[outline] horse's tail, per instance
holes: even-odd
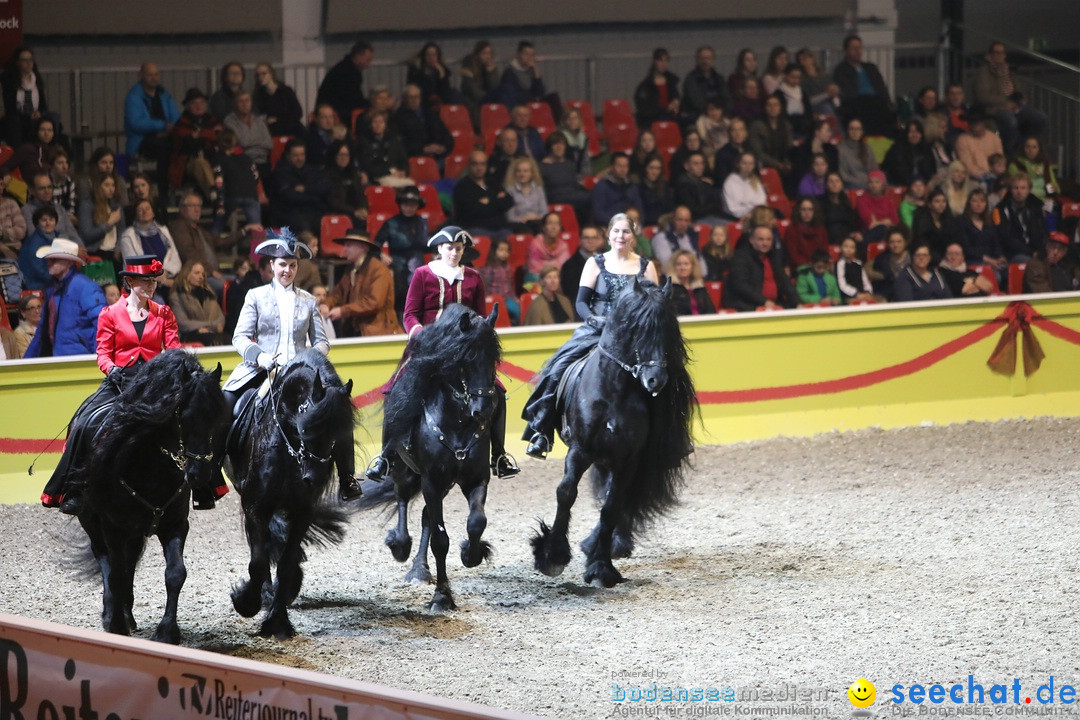
[[[347,526],[348,513],[343,509],[326,503],[321,503],[314,508],[313,519],[302,541],[301,562],[306,561],[307,557],[303,547],[314,545],[322,547],[334,544],[340,544],[344,539]],[[288,519],[280,513],[275,513],[270,523],[271,542],[270,547],[271,561],[277,563],[280,559],[287,540],[289,529]]]

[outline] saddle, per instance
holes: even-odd
[[[243,437],[246,437],[252,428],[256,417],[261,415],[265,404],[264,399],[268,393],[272,379],[268,376],[258,388],[249,388],[244,391],[234,406],[233,417],[226,439],[226,453],[232,452]]]
[[[556,389],[555,407],[558,418],[563,418],[568,398],[575,393],[585,364],[597,349],[593,348],[585,355],[571,364],[561,376]],[[563,423],[559,433],[564,442],[568,442],[570,437],[569,428]]]

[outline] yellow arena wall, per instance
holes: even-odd
[[[1041,416],[1076,416],[1080,404],[1080,292],[935,303],[914,303],[686,318],[681,325],[691,350],[692,371],[701,404],[702,423],[695,434],[700,444],[719,444],[781,436],[801,436],[871,427],[889,428]],[[0,365],[0,503],[35,502],[62,449],[63,430],[73,411],[98,385],[102,377],[90,355],[60,360],[30,360]],[[403,338],[345,340],[334,345],[330,356],[343,379],[352,378],[361,425],[356,434],[359,464],[377,451],[381,419],[381,387],[394,370],[404,347]],[[538,329],[516,328],[502,331],[503,379],[508,391],[508,449],[523,455],[521,410],[529,394],[528,379],[571,333],[572,327],[550,326]],[[208,369],[220,361],[227,375],[240,359],[230,348],[197,350]],[[1016,364],[1003,352],[996,373],[987,363],[1005,334],[1015,334]],[[1025,376],[1023,355],[1037,344],[1043,356],[1039,367]],[[27,468],[41,451],[33,477],[27,476]]]

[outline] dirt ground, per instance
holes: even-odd
[[[947,709],[888,705],[892,686],[975,681],[987,686],[1020,680],[1026,693],[1048,681],[1080,685],[1079,505],[1077,497],[1080,420],[1039,420],[853,433],[699,448],[678,507],[639,542],[634,558],[615,562],[629,582],[609,590],[585,586],[578,543],[593,526],[597,508],[583,491],[570,529],[576,557],[560,578],[548,578],[533,570],[528,541],[540,518],[552,520],[562,462],[524,459],[521,477],[491,483],[486,537],[495,547],[493,562],[469,570],[460,566],[455,550],[464,533],[465,502],[457,493],[448,500],[447,526],[452,542],[450,572],[459,610],[435,617],[425,611],[432,588],[403,583],[405,570],[382,544],[390,519],[378,514],[357,515],[342,546],[312,550],[301,595],[290,614],[300,636],[285,643],[256,637],[258,622],[235,615],[227,592],[245,573],[247,554],[235,492],[210,513],[194,513],[186,557],[190,575],[181,597],[180,623],[189,646],[556,718],[781,713],[847,718],[853,709],[844,692],[862,676],[877,685],[879,715]],[[22,504],[0,508],[4,548],[0,556],[0,611],[99,629],[100,586],[59,562],[78,527],[54,511]],[[152,545],[139,571],[135,612],[142,637],[149,637],[165,602],[160,554]],[[648,702],[630,698],[655,683],[658,689],[718,688],[722,701]],[[419,507],[411,525],[418,537]]]

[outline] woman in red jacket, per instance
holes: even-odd
[[[45,507],[58,507],[67,514],[78,514],[81,507],[77,493],[64,493],[68,472],[80,459],[86,443],[92,439],[86,433],[92,417],[102,417],[122,390],[125,377],[130,375],[136,366],[151,359],[166,349],[179,347],[177,322],[170,309],[151,300],[157,286],[157,280],[164,272],[162,264],[152,255],[127,257],[124,269],[118,274],[123,278],[125,293],[119,301],[102,309],[98,319],[97,342],[97,363],[106,378],[97,391],[84,402],[71,421],[62,457],[40,498]]]
[[[795,276],[799,268],[811,264],[811,256],[815,250],[829,251],[829,237],[820,205],[814,198],[804,197],[797,200],[791,223],[784,236],[784,248],[786,252],[788,264],[792,271],[791,276]]]

